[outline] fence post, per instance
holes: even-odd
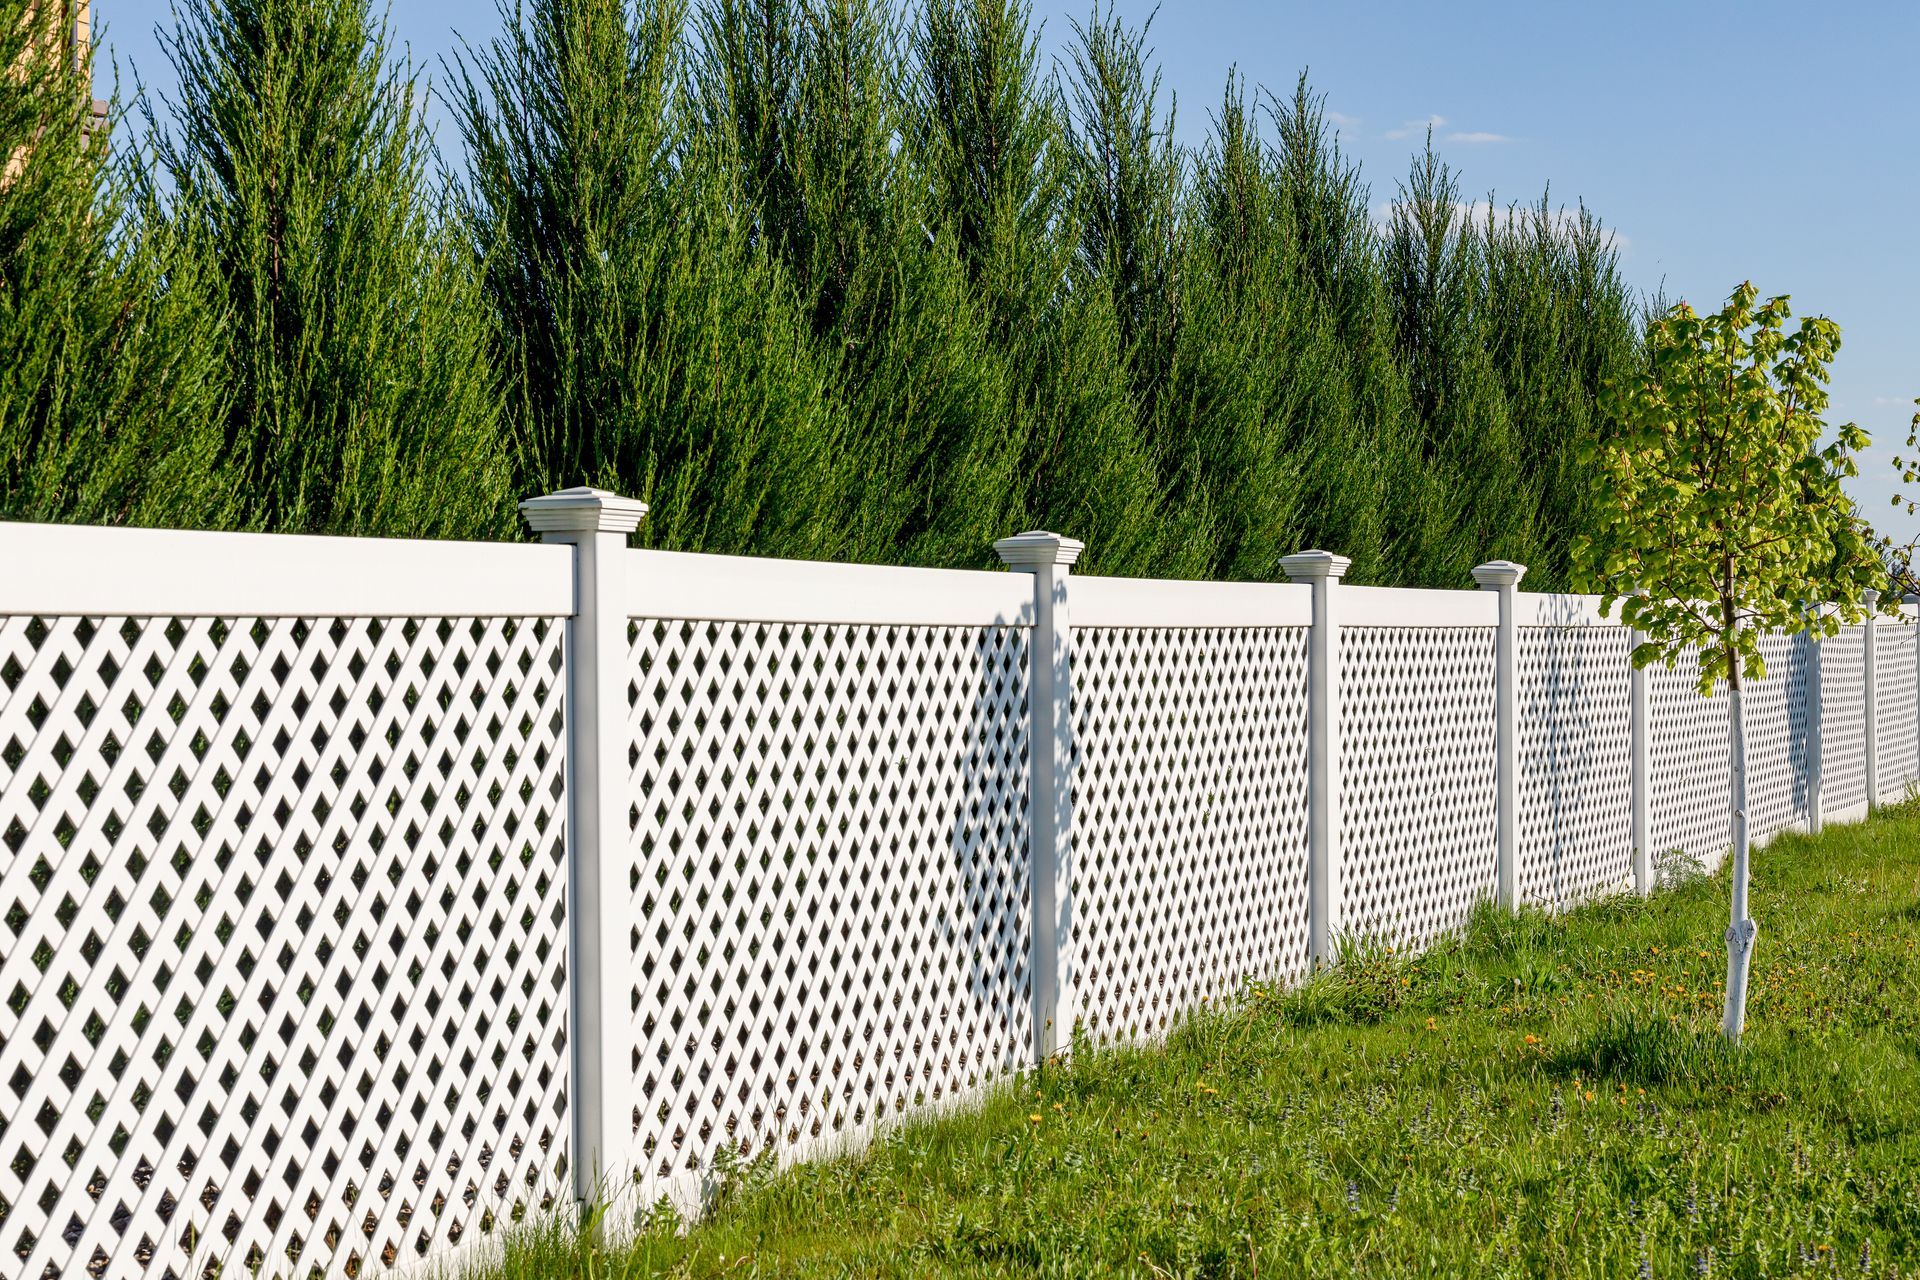
[[[1309,647],[1309,890],[1310,956],[1317,966],[1332,962],[1342,917],[1342,870],[1339,827],[1340,653],[1336,587],[1352,563],[1348,558],[1320,550],[1308,550],[1281,558],[1281,567],[1291,581],[1308,583],[1312,590],[1312,623]]]
[[[1807,830],[1811,834],[1820,834],[1823,825],[1822,792],[1823,754],[1823,647],[1811,629],[1800,633],[1799,642],[1804,648],[1803,669],[1805,673],[1807,706],[1806,717]],[[1821,611],[1820,604],[1806,605],[1807,612],[1817,621]]]
[[[1496,644],[1496,728],[1497,904],[1507,911],[1517,910],[1519,903],[1519,855],[1517,773],[1518,720],[1517,699],[1517,640],[1516,589],[1526,572],[1524,565],[1502,560],[1476,566],[1471,573],[1481,588],[1498,593],[1498,626]]]
[[[1651,848],[1650,735],[1649,685],[1647,669],[1632,662],[1632,652],[1647,640],[1643,632],[1636,629],[1629,632],[1629,688],[1631,727],[1630,760],[1631,782],[1631,836],[1635,891],[1643,895],[1651,893],[1655,885]]]
[[[631,1124],[619,1114],[620,1098],[608,1078],[624,1052],[614,1030],[629,1020],[630,972],[621,906],[630,895],[620,857],[626,831],[624,664],[626,608],[619,589],[620,554],[648,511],[643,502],[580,486],[520,503],[525,522],[547,542],[574,546],[574,611],[566,633],[567,813],[570,1022],[572,1055],[573,1179],[577,1199],[587,1205],[612,1201],[618,1180],[630,1175]]]
[[[1920,721],[1920,609],[1917,609],[1913,620],[1913,626],[1910,637],[1915,649],[1915,677],[1916,699],[1908,706],[1907,713]],[[1916,754],[1915,769],[1910,786],[1920,787],[1920,754]],[[1908,594],[1903,597],[1903,606],[1920,606],[1920,595]],[[1916,723],[1916,736],[1920,738],[1920,724]],[[1916,742],[1916,751],[1920,753],[1920,742]]]
[[[1864,660],[1866,785],[1869,812],[1880,808],[1878,754],[1877,640],[1876,612],[1880,592],[1869,588],[1862,593],[1867,610],[1864,625]]]
[[[1072,807],[1071,629],[1067,587],[1071,569],[1085,548],[1082,542],[1045,531],[1031,531],[997,541],[993,548],[1007,567],[1033,575],[1033,623],[1030,646],[1028,835],[1032,917],[1031,987],[1035,1061],[1042,1063],[1069,1048],[1077,1011],[1074,986],[1072,874],[1073,870]]]

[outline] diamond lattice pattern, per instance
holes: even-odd
[[[0,617],[0,1161],[0,1237],[9,1276],[186,1277],[221,1259],[263,1275],[354,1277],[440,1253],[548,1201],[562,1183],[566,1151],[561,624],[544,620],[146,619]]]
[[[1879,795],[1882,803],[1894,803],[1904,798],[1909,784],[1920,778],[1920,759],[1915,758],[1920,740],[1916,733],[1920,694],[1916,689],[1915,625],[1883,618],[1876,620],[1876,698],[1878,718],[1876,747],[1879,771]]]
[[[1864,627],[1848,627],[1820,642],[1821,706],[1820,723],[1821,773],[1823,814],[1833,815],[1866,803],[1865,746]]]
[[[632,830],[632,1080],[637,1164],[653,1187],[707,1169],[722,1146],[748,1157],[772,1149],[788,1155],[860,1133],[917,1105],[952,1099],[1031,1058],[1026,810],[1028,630],[1019,627],[817,626],[641,620],[629,624]]]
[[[1624,627],[1517,628],[1519,893],[1522,901],[1557,909],[1632,885],[1632,732],[1630,690],[1630,633]]]
[[[1766,671],[1765,678],[1747,683],[1744,699],[1747,739],[1749,839],[1762,841],[1790,825],[1805,823],[1809,815],[1809,696],[1813,645],[1806,637],[1774,634],[1761,637],[1760,648]],[[1724,685],[1716,697],[1725,698]]]
[[[1475,902],[1492,896],[1496,876],[1494,632],[1492,628],[1407,628],[1355,627],[1341,629],[1340,801],[1345,931],[1357,936],[1397,945],[1418,944],[1465,921]]]
[[[1246,979],[1298,975],[1307,964],[1307,631],[1302,628],[1089,628],[1076,630],[1074,655],[1075,960],[1082,1015],[1097,1034],[1135,1037],[1155,1033],[1198,1004],[1232,992]]]
[[[1670,668],[1660,663],[1647,668],[1650,747],[1650,835],[1656,864],[1675,851],[1709,870],[1716,869],[1731,845],[1729,700],[1724,680],[1709,698],[1698,693],[1699,653],[1690,649]],[[1808,640],[1771,634],[1760,641],[1767,674],[1746,686],[1749,835],[1756,841],[1807,818],[1809,795],[1808,717],[1812,651]],[[1842,639],[1828,643],[1825,656],[1829,666]],[[1856,640],[1852,651],[1857,672],[1860,650]],[[1829,670],[1827,689],[1834,687]]]
[[[1707,698],[1698,691],[1698,652],[1689,649],[1670,667],[1660,662],[1647,667],[1649,779],[1649,827],[1652,857],[1657,868],[1676,852],[1710,870],[1717,866],[1730,844],[1728,702],[1724,688]]]

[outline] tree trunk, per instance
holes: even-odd
[[[1749,967],[1757,926],[1748,914],[1749,846],[1747,805],[1746,730],[1743,695],[1743,677],[1737,655],[1729,655],[1729,736],[1733,855],[1731,921],[1725,936],[1728,960],[1723,1031],[1728,1040],[1737,1044],[1743,1031]]]

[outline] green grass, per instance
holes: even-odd
[[[1343,966],[1292,992],[1252,987],[1237,1007],[1196,1017],[1159,1048],[1091,1051],[1019,1083],[979,1111],[904,1129],[857,1157],[771,1173],[743,1168],[702,1224],[681,1235],[664,1222],[609,1257],[562,1233],[523,1243],[496,1275],[528,1280],[578,1276],[1345,1276],[1920,1275],[1920,812],[1910,808],[1816,838],[1787,836],[1755,856],[1754,905],[1761,926],[1747,1044],[1729,1053],[1717,1036],[1727,883],[1700,878],[1646,901],[1613,899],[1565,916],[1480,914],[1464,937],[1414,958],[1356,948]]]

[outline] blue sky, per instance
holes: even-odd
[[[1745,278],[1767,293],[1790,292],[1798,313],[1826,313],[1842,325],[1844,343],[1834,371],[1832,421],[1859,421],[1875,439],[1854,487],[1870,518],[1902,541],[1920,533],[1920,523],[1891,511],[1891,455],[1903,446],[1920,383],[1920,265],[1911,230],[1920,219],[1920,167],[1906,157],[1920,131],[1920,97],[1911,90],[1911,52],[1920,45],[1920,4],[1875,2],[1833,6],[1844,18],[1803,3],[1685,0],[1662,3],[1254,3],[1249,0],[1189,0],[1162,5],[1150,31],[1185,141],[1201,139],[1231,66],[1255,83],[1284,93],[1304,67],[1384,206],[1432,121],[1437,145],[1475,198],[1535,200],[1549,185],[1556,204],[1583,200],[1619,235],[1625,272],[1636,288],[1711,308]],[[498,29],[491,1],[396,0],[391,25],[418,65],[438,75],[440,58]],[[166,90],[172,79],[152,29],[170,21],[166,0],[93,0],[110,52],[148,84]],[[1036,3],[1047,52],[1059,52],[1090,4]],[[1152,3],[1117,0],[1116,11],[1137,23],[1153,12]],[[113,75],[102,59],[101,92]]]

